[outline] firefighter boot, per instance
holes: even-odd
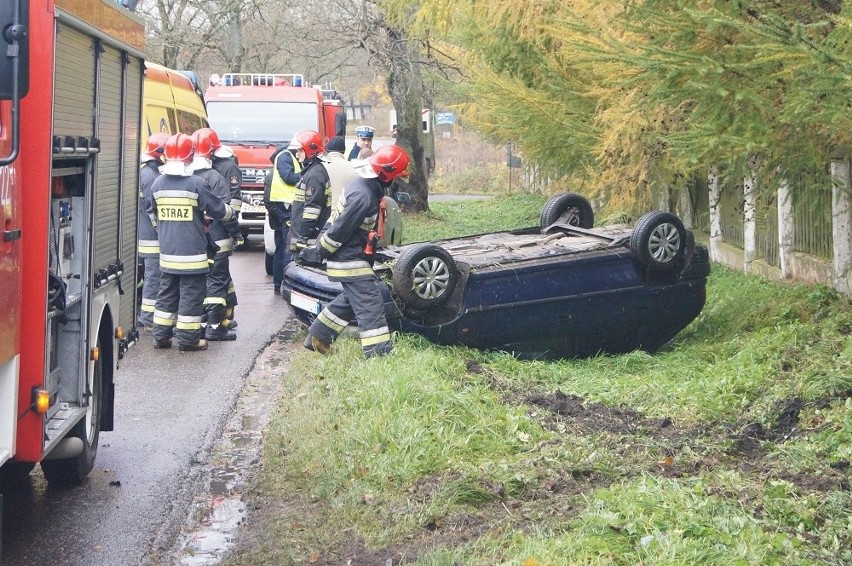
[[[164,339],[153,338],[153,344],[155,349],[168,349],[172,347],[172,338],[162,338]]]
[[[205,339],[208,341],[229,341],[236,340],[237,336],[234,332],[230,332],[224,324],[220,324],[215,326],[207,326],[205,333]]]
[[[311,351],[315,351],[324,355],[330,352],[331,345],[324,342],[309,333],[303,344],[305,348]]]
[[[207,350],[208,346],[207,340],[203,339],[199,339],[199,340],[195,342],[185,343],[180,343],[178,346],[179,351],[198,351]]]

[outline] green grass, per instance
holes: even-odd
[[[849,469],[852,452],[852,314],[850,301],[823,287],[772,283],[715,266],[708,284],[708,302],[701,315],[661,352],[548,362],[516,360],[510,355],[434,345],[417,336],[396,336],[394,356],[366,362],[355,339],[342,338],[327,358],[299,349],[283,379],[287,389],[266,440],[263,468],[252,494],[248,529],[229,564],[337,564],[383,564],[388,560],[418,565],[709,564],[852,564],[852,498]],[[431,220],[406,218],[408,233],[424,239],[487,231],[486,224],[502,228],[536,225],[542,197],[499,198],[494,200],[434,205]],[[530,396],[552,399],[556,393],[581,398],[583,411],[559,417]]]

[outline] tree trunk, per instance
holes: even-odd
[[[402,32],[392,29],[388,31],[391,48],[390,59],[391,67],[388,77],[388,90],[396,110],[398,127],[397,142],[409,155],[411,159],[410,175],[407,180],[399,179],[398,190],[409,192],[411,199],[408,208],[416,212],[428,211],[428,186],[427,167],[424,148],[425,138],[422,129],[423,85],[416,44],[408,41]]]

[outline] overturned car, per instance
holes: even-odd
[[[698,316],[706,300],[706,282],[710,272],[708,252],[674,214],[656,211],[646,213],[632,227],[618,224],[594,228],[593,211],[588,201],[579,194],[566,193],[550,198],[542,209],[539,226],[495,233],[389,247],[376,254],[374,269],[379,276],[389,327],[403,332],[420,334],[435,343],[504,351],[526,358],[588,357],[601,353],[617,354],[640,349],[654,353]],[[320,267],[291,263],[286,270],[282,291],[300,321],[309,325],[325,305],[341,292],[340,284],[329,281]]]

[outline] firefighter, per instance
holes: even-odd
[[[264,198],[268,221],[274,233],[275,251],[273,257],[273,287],[276,294],[280,293],[280,286],[283,281],[285,267],[292,259],[288,243],[291,218],[291,209],[296,190],[296,186],[301,178],[301,166],[295,155],[295,150],[288,149],[289,146],[279,146],[270,157],[273,167],[265,185]]]
[[[374,153],[372,147],[373,140],[375,129],[369,126],[358,126],[355,130],[357,140],[350,151],[347,157],[348,160],[361,159],[366,159]]]
[[[145,208],[145,197],[150,198],[152,184],[160,174],[160,167],[164,161],[164,147],[169,134],[157,132],[150,135],[147,141],[146,149],[141,158],[142,167],[140,172],[139,191],[138,224],[138,254],[144,265],[144,274],[142,286],[140,313],[137,322],[143,327],[146,334],[153,334],[153,318],[160,280],[159,253],[159,245],[157,232]]]
[[[212,244],[213,258],[209,258],[210,270],[207,276],[207,285],[204,303],[206,318],[205,339],[209,341],[228,341],[236,339],[236,335],[223,325],[229,292],[234,289],[229,267],[229,259],[236,244],[241,238],[240,230],[237,222],[233,218],[226,223],[221,220],[211,220],[208,225],[208,237]],[[212,168],[213,144],[214,131],[208,129],[200,129],[193,134],[193,142],[196,148],[193,164],[194,174],[200,177],[208,183],[212,193],[224,202],[233,202],[227,181],[220,173]]]
[[[301,177],[296,189],[291,210],[290,251],[297,252],[306,248],[315,240],[331,214],[331,187],[328,173],[322,164],[320,156],[325,150],[321,135],[312,129],[295,134],[290,144],[296,151],[296,159],[301,163]]]
[[[192,138],[185,134],[175,134],[167,140],[164,150],[165,160],[160,176],[153,182],[151,200],[146,200],[146,208],[157,225],[160,247],[161,280],[154,316],[154,348],[171,348],[173,335],[177,339],[179,351],[207,350],[202,323],[207,274],[209,270],[205,216],[226,221],[234,217],[232,208],[212,193],[208,184],[201,178],[192,174],[192,164],[195,150]]]
[[[222,144],[216,132],[208,128],[202,128],[200,131],[208,135],[213,146],[212,165],[213,169],[219,172],[226,180],[228,184],[230,199],[228,203],[235,212],[235,216],[232,222],[239,228],[239,214],[243,203],[241,189],[242,175],[237,158],[230,147]],[[234,318],[234,310],[238,303],[234,284],[231,278],[226,303],[225,317],[222,322],[223,326],[230,329],[236,329],[237,324]],[[240,232],[235,242],[235,248],[244,245],[244,236]],[[233,231],[229,227],[229,232]]]
[[[390,353],[393,347],[384,311],[384,306],[379,286],[381,282],[373,270],[371,257],[378,239],[373,236],[380,209],[380,204],[386,190],[397,177],[405,175],[411,159],[400,146],[390,145],[379,148],[368,160],[368,165],[356,168],[358,176],[347,184],[333,217],[314,247],[307,248],[299,255],[299,260],[308,263],[318,263],[327,258],[326,271],[329,280],[342,283],[343,292],[325,307],[310,326],[304,347],[322,353],[328,352],[333,342],[350,322],[357,320],[361,343],[366,357],[381,356]]]

